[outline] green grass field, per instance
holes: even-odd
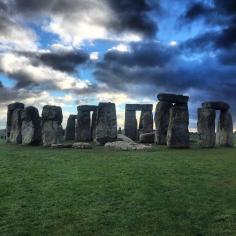
[[[188,150],[170,150],[164,147],[155,147],[154,152],[114,152],[105,150],[101,147],[97,147],[91,150],[56,150],[40,147],[26,147],[6,144],[1,141],[0,148],[0,236],[22,235],[96,235],[100,236],[109,235],[178,235],[183,236],[220,235],[236,235],[236,148],[200,149],[196,147]]]

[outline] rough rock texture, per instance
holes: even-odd
[[[233,146],[233,125],[232,116],[230,112],[228,111],[222,111],[219,118],[217,130],[216,137],[216,144],[220,146]]]
[[[173,148],[185,148],[189,147],[189,129],[188,131],[189,119],[188,109],[187,105],[183,106],[183,105],[179,106],[171,107],[170,112],[170,119],[167,134],[167,146]]]
[[[139,125],[139,134],[148,133],[152,132],[153,130],[153,116],[152,111],[141,111],[141,113]]]
[[[137,138],[137,126],[136,111],[134,110],[126,110],[125,113],[125,120],[124,131],[125,135],[133,140],[136,140]]]
[[[188,102],[189,98],[188,96],[179,95],[167,93],[161,93],[157,95],[157,97],[159,100],[160,101],[172,103],[186,104]]]
[[[215,129],[215,121],[216,113],[214,109],[203,108],[199,108],[198,111],[198,117],[197,130],[198,128],[200,146],[205,147],[214,147],[215,145],[216,138]]]
[[[207,108],[212,109],[225,111],[229,109],[230,108],[229,104],[226,103],[222,101],[210,101],[202,103],[202,107],[205,108]]]
[[[76,140],[82,142],[92,141],[91,140],[91,133],[90,126],[91,120],[90,115],[90,111],[84,111],[78,110],[77,121],[77,126],[76,128],[77,136]]]
[[[94,140],[95,140],[96,136],[96,126],[97,114],[97,110],[93,112],[92,115],[91,130],[91,139]]]
[[[92,149],[92,145],[89,143],[81,142],[77,142],[79,143],[74,143],[72,146],[72,148],[77,149]]]
[[[7,120],[6,135],[6,141],[9,142],[10,142],[10,136],[12,121],[12,114],[15,109],[24,109],[24,104],[22,103],[13,103],[8,105]]]
[[[22,135],[21,131],[22,123],[21,114],[23,110],[24,109],[17,108],[13,110],[11,114],[11,119],[10,124],[11,122],[10,131],[10,135],[8,139],[9,144],[10,143],[17,144],[21,144],[22,142]]]
[[[61,107],[55,106],[51,106],[47,105],[43,107],[42,116],[42,137],[43,145],[46,146],[51,146],[51,144],[58,144],[62,143],[63,139],[63,130],[61,124],[63,118],[62,113]]]
[[[122,134],[118,134],[117,137],[117,141],[121,141],[130,142],[134,143],[134,141],[125,135]]]
[[[75,115],[70,115],[67,121],[67,123],[65,133],[65,140],[75,140],[76,124],[76,120],[77,116]]]
[[[154,143],[155,139],[155,133],[153,132],[149,133],[146,133],[142,134],[141,133],[139,139],[140,143],[147,143],[151,144]]]
[[[38,109],[32,106],[29,106],[23,110],[21,114],[22,122],[22,126],[21,130],[22,134],[22,144],[27,145],[37,145],[41,144],[42,139],[41,137],[42,133],[41,124],[41,120],[39,114]]]
[[[99,103],[98,108],[97,114],[96,131],[96,142],[101,145],[103,145],[108,142],[113,141],[117,139],[117,125],[116,108],[114,103]]]
[[[154,121],[155,119],[155,125],[156,129],[155,134],[155,142],[160,145],[166,145],[167,141],[166,140],[167,135],[167,131],[169,123],[170,109],[172,107],[172,103],[166,102],[158,102],[156,106]]]
[[[113,150],[131,151],[148,151],[152,150],[152,146],[142,145],[144,144],[138,144],[134,142],[118,141],[114,141],[116,142],[109,142],[105,144],[105,148],[107,148]]]
[[[152,111],[153,109],[153,105],[151,104],[126,104],[126,111]]]

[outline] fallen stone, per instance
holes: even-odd
[[[199,108],[198,111],[198,119],[197,126],[199,137],[199,142],[201,147],[205,147],[207,148],[214,147],[215,145],[216,140],[215,127],[215,121],[216,113],[214,109],[203,108]]]
[[[140,134],[139,139],[140,143],[147,143],[151,144],[154,143],[155,139],[155,133],[153,132],[149,133]]]
[[[157,95],[157,97],[159,100],[160,101],[172,103],[176,103],[185,104],[188,102],[189,98],[188,96],[179,95],[167,93],[161,93]]]
[[[220,146],[233,146],[233,122],[231,113],[228,111],[222,111],[219,118],[217,130],[216,137],[216,144]]]
[[[230,108],[229,104],[226,103],[222,101],[210,101],[202,103],[202,107],[205,108],[207,108],[212,109],[225,111],[229,109]]]
[[[155,113],[155,118],[154,116],[156,130],[155,133],[155,142],[159,145],[166,145],[167,141],[166,140],[167,135],[167,131],[169,123],[170,109],[172,107],[172,103],[168,102],[163,102],[161,101],[157,103]]]
[[[66,148],[72,148],[72,144],[53,144],[52,143],[51,148],[55,149]]]
[[[176,106],[171,108],[170,111],[170,119],[167,134],[167,146],[171,148],[188,148],[189,146],[189,132],[188,128],[189,122],[189,117],[187,104],[184,106]]]
[[[72,146],[72,148],[77,149],[92,149],[93,148],[91,144],[89,143],[81,142],[77,142],[79,143],[74,143]]]
[[[115,141],[117,138],[117,125],[116,108],[114,103],[99,103],[97,113],[96,132],[96,136],[95,140],[97,144],[103,145],[108,142]]]
[[[114,142],[109,142],[105,144],[105,148],[107,148],[113,150],[130,151],[148,151],[152,150],[152,146],[150,145],[136,144],[138,143],[132,142],[120,141],[116,141]]]
[[[118,134],[117,137],[117,141],[122,141],[136,143],[134,141],[125,135],[121,134]]]

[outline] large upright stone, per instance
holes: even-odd
[[[96,142],[99,144],[104,145],[105,143],[115,141],[117,138],[117,125],[116,108],[114,103],[99,103],[97,113],[96,133]]]
[[[188,128],[189,122],[189,118],[188,109],[187,105],[182,105],[180,106],[175,106],[170,109],[170,117],[167,134],[167,146],[173,148],[188,148],[189,146],[189,132]]]
[[[200,142],[200,146],[205,147],[214,147],[215,145],[216,140],[215,127],[215,123],[216,113],[214,109],[204,108],[199,108],[198,111],[198,120],[197,127],[199,135]]]
[[[22,144],[27,145],[39,145],[41,142],[41,136],[42,132],[41,127],[41,120],[39,114],[38,109],[32,106],[29,106],[23,110],[21,114],[22,120]]]
[[[222,111],[220,114],[217,130],[216,137],[216,141],[217,145],[222,146],[233,146],[233,125],[232,116],[230,112],[228,111]]]
[[[149,133],[153,131],[153,116],[152,111],[141,111],[139,126],[139,134]]]
[[[79,106],[78,105],[77,111],[78,109],[77,121],[77,125],[76,129],[77,135],[77,141],[84,142],[91,141],[91,134],[90,125],[91,121],[90,114],[90,109],[84,109],[85,106]],[[82,109],[80,108],[82,107]]]
[[[97,110],[95,111],[93,111],[92,115],[91,130],[91,139],[94,140],[95,140],[96,136],[96,128],[97,114]]]
[[[75,140],[76,124],[76,120],[77,116],[75,115],[70,115],[67,121],[67,123],[65,133],[65,140]]]
[[[166,140],[167,135],[167,131],[169,123],[170,108],[172,107],[172,103],[168,102],[163,102],[161,101],[157,103],[155,113],[155,125],[156,129],[155,134],[155,142],[160,145],[166,145],[167,141]]]
[[[24,104],[22,103],[20,103],[16,102],[18,103],[13,103],[8,105],[7,118],[6,137],[6,141],[10,143],[11,142],[10,137],[12,123],[12,119],[13,111],[17,109],[23,110],[24,108]],[[18,130],[18,131],[15,130],[16,126],[14,129],[14,132],[19,132],[18,133],[17,135],[16,133],[11,137],[15,136],[17,138],[14,141],[14,143],[21,143],[21,141],[20,126]]]
[[[167,93],[161,93],[157,95],[157,97],[159,100],[160,101],[172,103],[182,104],[186,104],[188,102],[189,98],[188,96],[179,95]]]
[[[137,126],[136,111],[134,110],[126,110],[125,113],[125,122],[124,129],[125,135],[133,140],[136,140],[137,138]]]
[[[42,116],[42,137],[43,145],[46,146],[51,146],[51,144],[57,144],[62,142],[63,140],[63,130],[61,125],[63,117],[61,107],[57,106],[53,106],[47,105],[43,107]]]

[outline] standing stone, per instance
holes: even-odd
[[[84,142],[91,141],[91,135],[90,124],[91,120],[90,115],[90,110],[84,110],[80,109],[80,106],[78,106],[77,125],[77,141]]]
[[[217,130],[216,137],[216,141],[217,145],[222,146],[233,146],[233,125],[232,116],[230,112],[228,111],[222,111],[219,118]]]
[[[157,106],[156,104],[155,117],[155,128],[156,126],[155,139],[156,143],[160,145],[166,145],[167,130],[168,128],[170,112],[170,108],[172,107],[172,103],[168,102],[158,102]]]
[[[215,145],[216,138],[215,129],[215,123],[216,113],[214,109],[204,108],[199,108],[198,111],[198,120],[197,127],[199,135],[200,141],[200,146],[205,147],[214,147]]]
[[[17,109],[24,109],[24,104],[22,103],[13,103],[8,105],[7,120],[6,135],[6,140],[9,144],[11,142],[10,137],[12,122],[12,115],[14,110]],[[20,137],[18,137],[18,141],[20,141]],[[17,135],[17,136],[21,136],[19,135],[21,134]],[[17,143],[16,141],[15,143]]]
[[[173,148],[185,148],[189,147],[189,129],[188,131],[189,119],[188,109],[187,105],[182,105],[180,106],[176,105],[170,109],[170,117],[167,134],[167,146]]]
[[[125,135],[133,140],[136,140],[137,138],[137,126],[136,111],[134,110],[126,110],[125,113],[125,125],[124,129]]]
[[[98,108],[97,114],[96,131],[96,142],[99,144],[104,145],[105,143],[115,141],[117,138],[117,125],[116,108],[114,103],[99,103]]]
[[[150,133],[153,131],[153,116],[152,111],[143,111],[142,109],[141,113],[139,125],[139,134]]]
[[[22,130],[21,128],[22,136],[22,144],[27,145],[39,145],[41,142],[41,133],[42,135],[41,128],[41,118],[40,120],[38,109],[32,106],[31,106],[29,107],[28,107],[23,110],[21,115],[22,119]]]
[[[95,140],[96,136],[96,125],[97,115],[97,111],[93,111],[92,115],[91,130],[91,140]]]
[[[76,118],[78,116],[74,115],[70,115],[67,121],[67,123],[65,133],[65,140],[75,140],[76,124],[75,126]]]
[[[46,146],[51,146],[51,144],[57,144],[62,142],[63,140],[63,130],[61,125],[63,118],[62,111],[61,107],[57,106],[53,106],[47,105],[43,107],[42,116],[42,137],[43,145]]]

